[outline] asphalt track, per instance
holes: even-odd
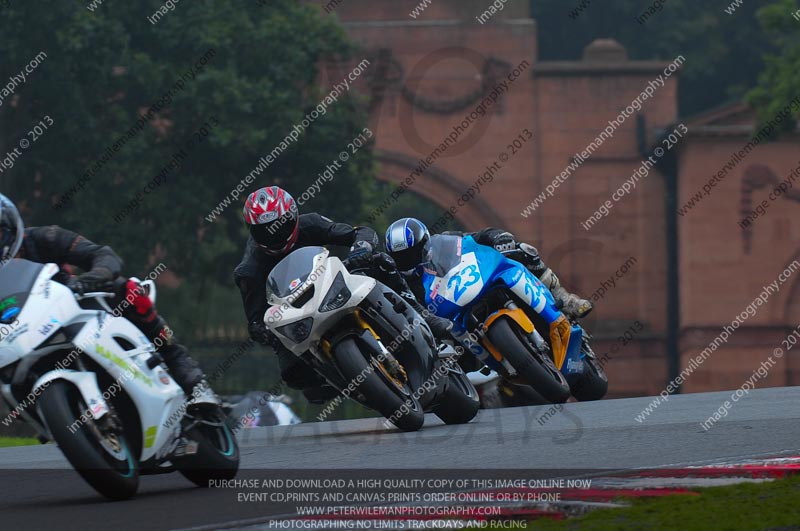
[[[626,469],[653,468],[739,461],[750,458],[796,454],[800,447],[800,387],[754,390],[734,405],[728,415],[707,431],[699,425],[731,397],[732,391],[674,396],[661,405],[642,423],[634,420],[653,398],[637,398],[564,405],[562,411],[548,413],[549,406],[482,411],[468,426],[444,426],[433,416],[426,417],[426,426],[419,432],[407,434],[383,427],[382,418],[246,430],[241,439],[243,477],[276,477],[288,469],[326,477],[336,477],[337,469],[372,471],[384,469],[415,469],[433,474],[443,470],[507,469],[537,471],[550,477],[567,477],[578,471],[583,475]],[[178,474],[142,477],[138,497],[122,503],[106,503],[71,470],[55,445],[0,449],[0,528],[11,530],[148,530],[237,528],[248,521],[284,513],[286,508],[267,503],[239,503],[231,490],[195,488]]]

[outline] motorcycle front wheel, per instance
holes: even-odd
[[[104,433],[91,417],[87,422],[81,422],[81,417],[88,409],[76,387],[69,382],[57,380],[51,383],[38,398],[39,411],[55,441],[69,462],[90,486],[102,495],[112,500],[122,500],[132,497],[138,489],[139,477],[138,461],[131,453],[130,446],[122,434]]]
[[[517,383],[523,383],[531,387],[529,393],[543,399],[543,403],[563,403],[567,401],[570,395],[570,388],[564,377],[549,358],[543,359],[537,359],[529,342],[522,336],[523,332],[516,323],[511,323],[505,318],[494,320],[487,333],[491,342],[508,362],[514,367],[522,381]]]
[[[418,399],[414,397],[408,385],[393,381],[392,376],[387,373],[376,358],[370,355],[369,362],[354,339],[345,339],[336,346],[333,353],[338,367],[349,384],[353,384],[357,391],[364,396],[366,406],[376,410],[402,431],[415,431],[422,427],[424,420],[424,413]]]

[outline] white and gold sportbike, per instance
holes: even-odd
[[[234,435],[223,419],[204,418],[188,408],[186,396],[170,375],[153,345],[134,325],[109,306],[110,293],[76,294],[65,285],[54,280],[60,269],[54,264],[41,264],[23,260],[10,260],[0,270],[0,325],[9,331],[0,340],[0,393],[11,410],[11,417],[21,417],[37,430],[41,440],[55,441],[69,462],[92,487],[106,497],[117,500],[132,497],[138,488],[139,475],[178,471],[198,486],[208,486],[209,479],[231,479],[237,474],[239,462],[239,451]],[[141,283],[155,302],[155,284],[148,281]],[[193,402],[203,401],[203,397],[194,397]]]
[[[268,278],[269,307],[264,316],[265,325],[276,334],[285,347],[312,367],[343,395],[379,412],[391,423],[405,431],[417,430],[423,425],[425,412],[432,412],[447,424],[466,423],[476,416],[479,406],[477,392],[457,363],[458,353],[451,345],[437,345],[427,324],[402,297],[376,279],[349,271],[344,263],[323,247],[304,247],[296,250],[287,256],[273,269]]]

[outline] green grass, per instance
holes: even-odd
[[[0,437],[0,448],[30,445],[34,445],[39,444],[39,441],[33,438],[9,437]]]
[[[696,489],[701,495],[675,495],[658,498],[641,498],[630,500],[631,507],[596,510],[580,517],[558,521],[547,519],[536,520],[529,523],[527,529],[550,531],[613,531],[617,530],[664,531],[746,531],[775,529],[800,530],[800,475],[785,479],[762,483],[747,483],[730,486]]]

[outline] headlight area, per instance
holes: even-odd
[[[336,276],[329,291],[323,300],[319,308],[319,312],[327,312],[339,309],[345,305],[352,295],[346,284],[341,271]]]
[[[296,343],[301,343],[307,339],[312,328],[313,322],[313,317],[308,317],[300,321],[276,328],[276,331]]]

